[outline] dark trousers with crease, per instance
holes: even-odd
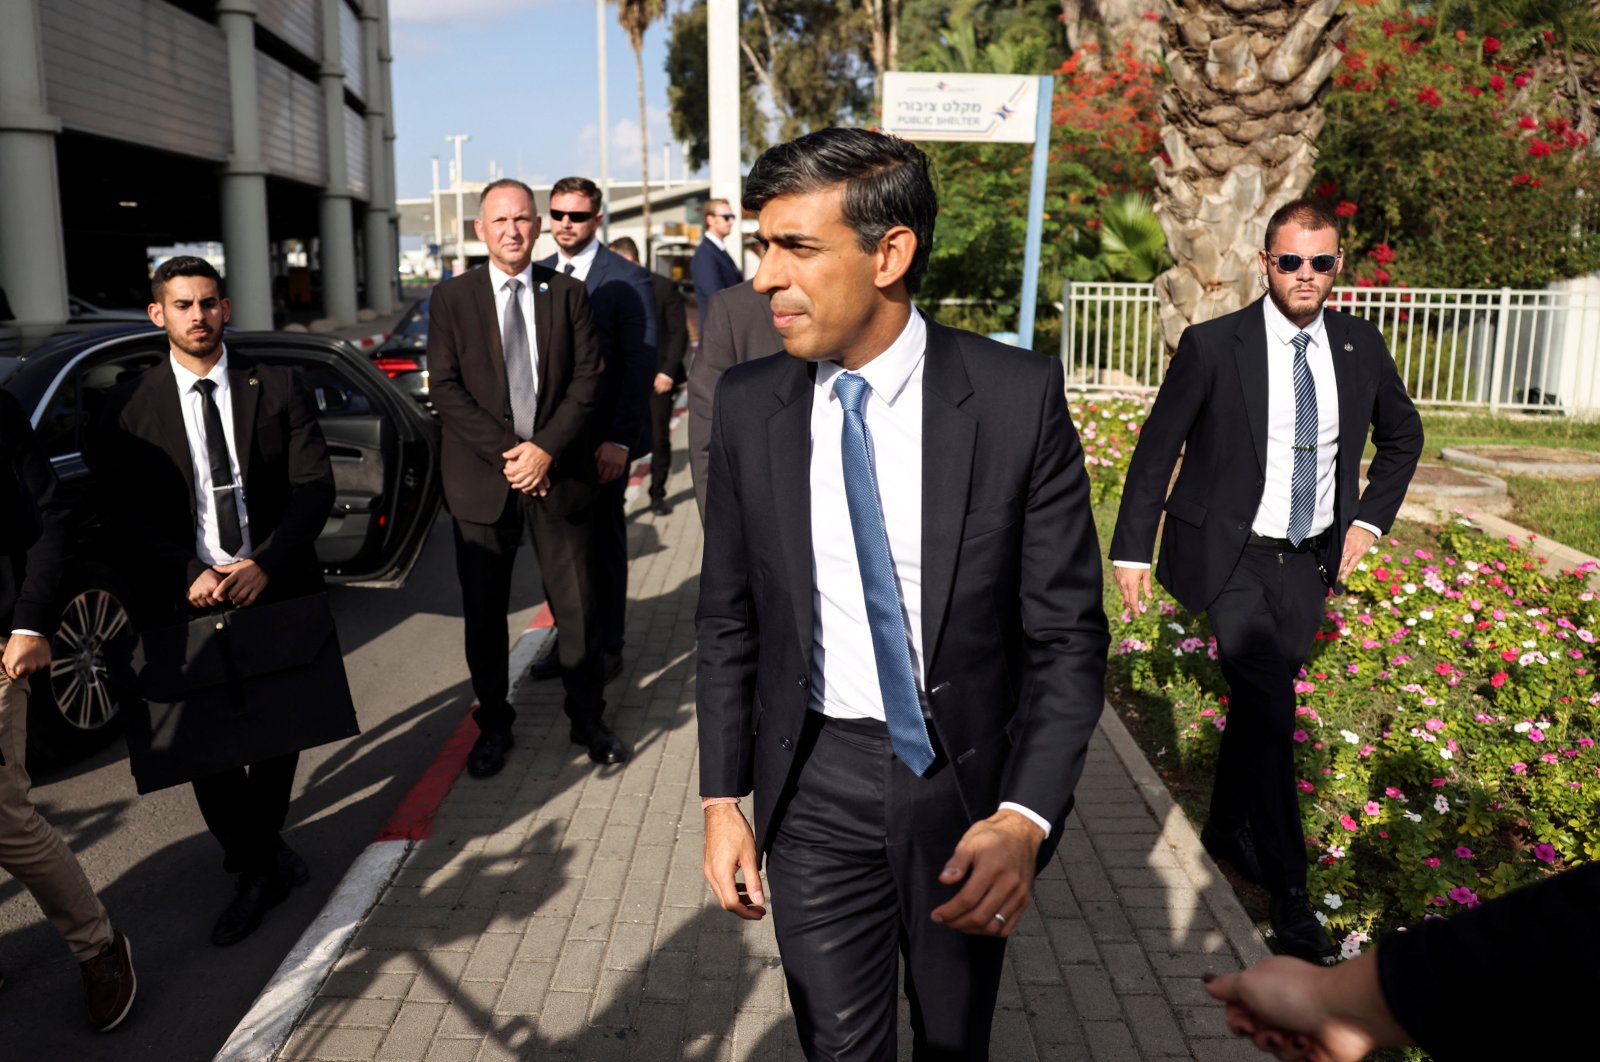
[[[676,388],[666,394],[652,393],[650,399],[652,426],[651,478],[648,496],[654,501],[664,500],[666,484],[670,474],[671,460],[671,446],[670,433],[672,412],[678,392]]]
[[[565,697],[564,711],[573,722],[599,720],[603,710],[598,614],[594,596],[588,509],[564,516],[549,513],[538,499],[511,492],[501,517],[494,524],[479,524],[458,519],[454,521],[458,578],[462,587],[466,658],[478,706],[473,716],[482,731],[509,728],[517,717],[509,702],[509,640],[507,626],[512,573],[516,552],[524,535],[531,537],[547,600],[560,634],[558,645]]]
[[[628,570],[627,526],[623,503],[629,474],[625,471],[623,476],[597,488],[592,509],[591,548],[593,553],[596,597],[599,604],[601,649],[610,653],[620,653],[624,645]]]
[[[927,778],[917,778],[894,755],[884,723],[867,720],[834,720],[810,713],[797,755],[805,757],[791,791],[785,797],[767,861],[777,938],[802,1046],[811,1062],[891,1062],[895,1059],[900,959],[903,955],[916,1062],[986,1060],[1005,946],[1004,939],[969,935],[932,923],[929,913],[960,890],[937,879],[969,823],[952,770],[946,764]]]
[[[274,868],[278,849],[283,845],[280,834],[286,820],[299,753],[291,753],[192,781],[192,788],[203,819],[224,850],[224,869],[231,873],[251,872],[266,873]]]
[[[1255,839],[1266,887],[1272,891],[1306,887],[1307,862],[1294,763],[1295,700],[1294,683],[1310,651],[1326,607],[1327,589],[1313,554],[1284,552],[1268,547],[1249,545],[1207,614],[1216,637],[1220,664],[1229,688],[1229,704],[1210,805],[1210,822],[1225,831],[1248,825]]]

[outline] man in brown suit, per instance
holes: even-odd
[[[783,340],[774,326],[767,296],[755,290],[752,282],[748,280],[714,293],[706,309],[699,347],[688,373],[689,444],[692,476],[697,504],[703,520],[713,407],[718,380],[731,365],[785,351]]]
[[[514,712],[509,704],[507,617],[513,560],[522,535],[531,534],[551,612],[562,631],[559,649],[571,741],[586,746],[595,762],[616,763],[627,757],[626,745],[603,723],[603,680],[588,526],[598,478],[589,428],[603,371],[584,284],[531,262],[540,223],[531,189],[519,181],[502,178],[483,191],[476,231],[488,248],[490,264],[437,285],[431,297],[428,351],[432,398],[443,425],[442,473],[446,502],[454,519],[469,671],[479,704],[474,717],[482,731],[468,758],[468,774],[483,778],[499,772],[511,747]]]

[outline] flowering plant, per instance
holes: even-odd
[[[1382,930],[1471,907],[1565,866],[1600,859],[1600,658],[1600,606],[1586,570],[1557,572],[1543,565],[1536,544],[1487,537],[1463,516],[1437,530],[1404,525],[1372,549],[1349,580],[1348,593],[1327,600],[1326,620],[1296,683],[1295,754],[1313,897],[1323,897],[1317,912],[1349,957]],[[1108,597],[1113,633],[1109,672],[1113,685],[1134,689],[1168,709],[1160,756],[1199,787],[1208,785],[1228,716],[1227,690],[1216,663],[1216,643],[1203,617],[1187,614],[1159,591],[1154,605],[1135,615]],[[1135,435],[1147,407],[1138,400],[1075,403],[1081,434],[1099,439],[1110,422]],[[1091,481],[1122,478],[1127,464],[1101,444],[1088,468]],[[1114,496],[1108,485],[1094,483],[1097,500]]]

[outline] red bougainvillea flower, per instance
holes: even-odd
[[[1324,180],[1313,188],[1313,193],[1317,198],[1330,199],[1334,197],[1338,194],[1338,187],[1336,183],[1330,180]]]
[[[1491,36],[1486,36],[1483,41],[1483,50],[1486,55],[1492,55],[1501,50],[1502,45],[1499,40]]]
[[[1357,212],[1357,205],[1348,201],[1341,201],[1335,209],[1336,215],[1340,217],[1353,217]]]
[[[1534,138],[1530,142],[1528,149],[1528,155],[1535,157],[1544,157],[1552,154],[1554,148],[1552,144],[1538,138]]]
[[[1438,92],[1433,86],[1429,85],[1420,90],[1417,94],[1418,101],[1435,108],[1440,107],[1443,101]]]
[[[1530,80],[1529,76],[1525,74],[1516,74],[1513,79],[1514,85],[1518,88],[1526,87]]]
[[[1527,130],[1537,129],[1539,125],[1538,121],[1532,117],[1525,115],[1519,118],[1518,123],[1519,128]]]
[[[1386,243],[1379,243],[1372,248],[1368,253],[1379,265],[1385,265],[1393,261],[1395,257],[1394,250]]]
[[[1505,91],[1505,79],[1500,74],[1493,74],[1489,80],[1489,88],[1497,93]]]

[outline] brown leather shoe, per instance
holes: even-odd
[[[100,1032],[108,1032],[122,1022],[129,1012],[135,997],[137,984],[131,957],[131,944],[121,931],[114,931],[113,940],[95,957],[80,964],[84,980],[87,1016],[91,1027]]]

